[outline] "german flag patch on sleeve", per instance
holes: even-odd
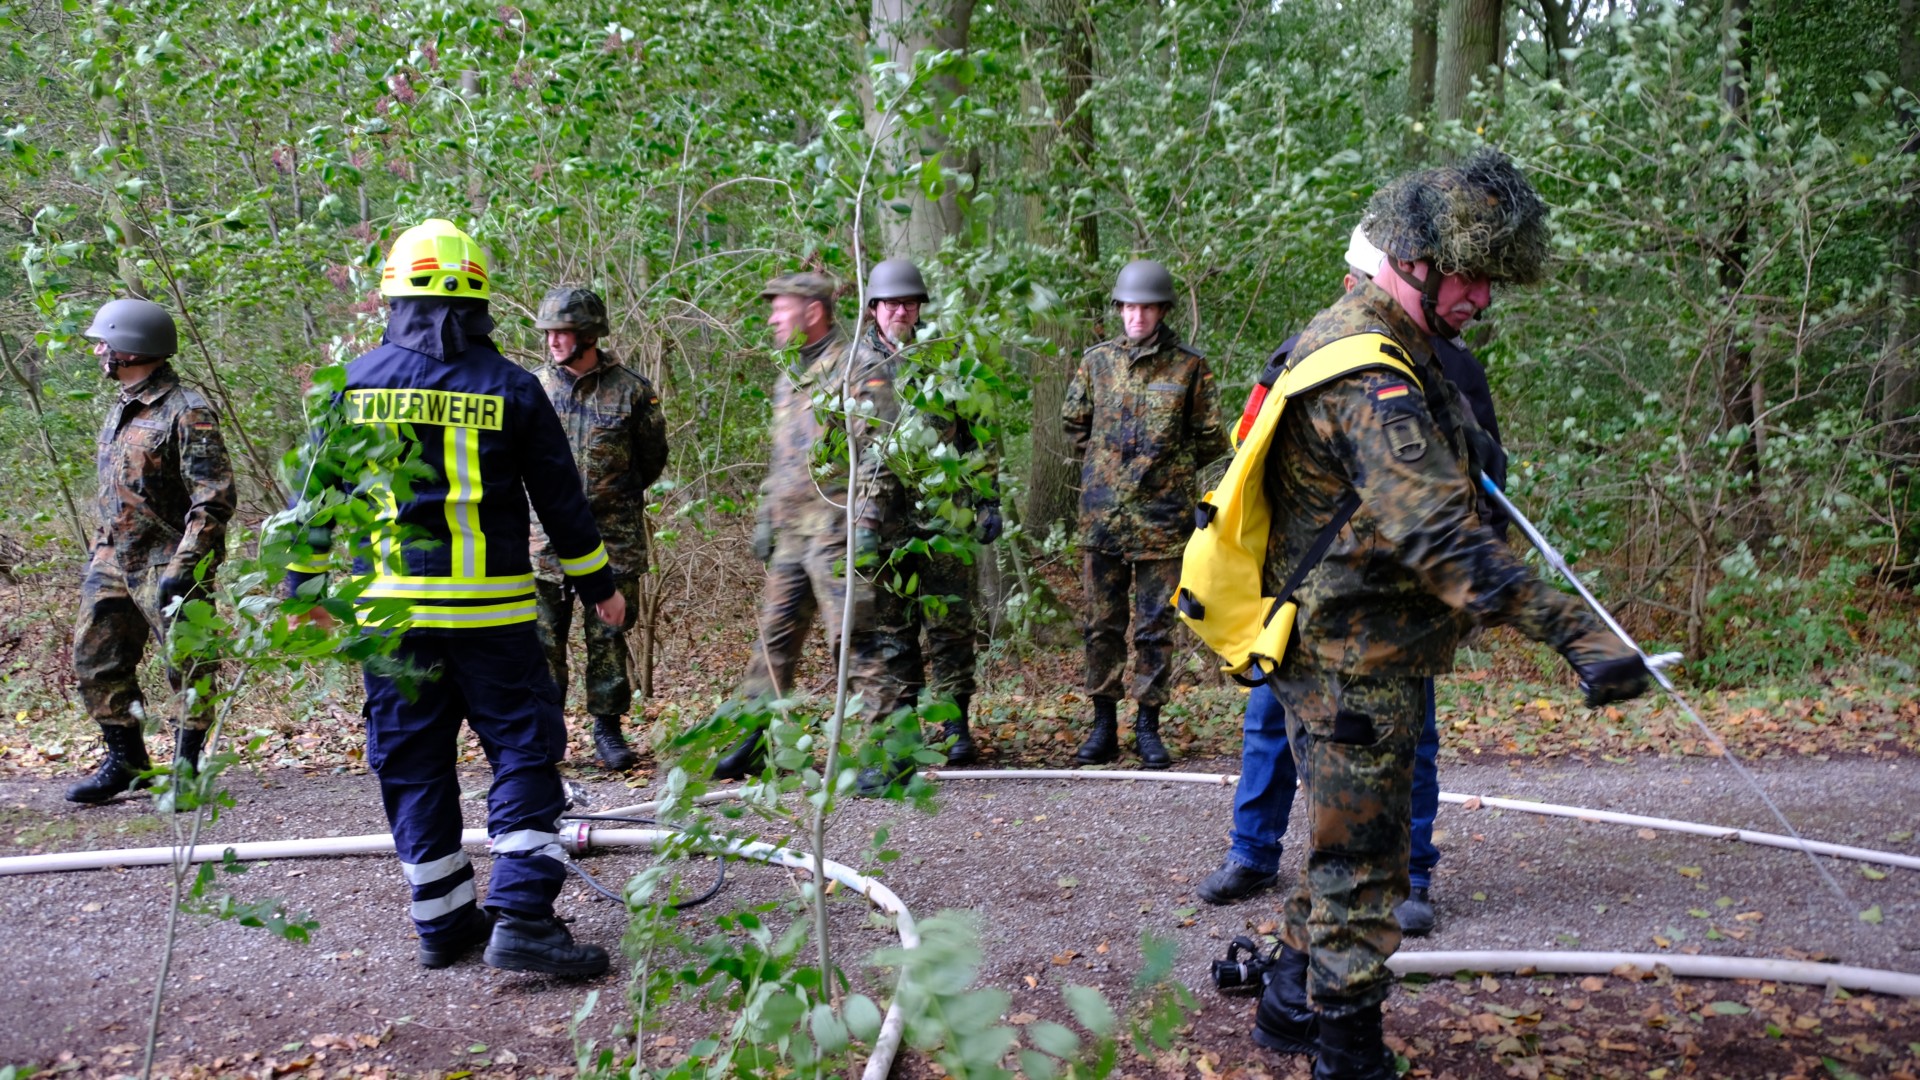
[[[1375,389],[1371,394],[1376,401],[1383,402],[1408,396],[1411,392],[1410,387],[1404,383],[1394,383]]]

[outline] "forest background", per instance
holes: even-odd
[[[1105,289],[1129,258],[1166,261],[1182,290],[1172,321],[1212,362],[1230,416],[1267,353],[1337,293],[1346,237],[1376,185],[1487,142],[1513,154],[1553,207],[1555,268],[1542,287],[1506,291],[1468,337],[1488,367],[1514,464],[1511,491],[1639,634],[1686,650],[1696,686],[1779,694],[1863,689],[1903,718],[1872,738],[1913,744],[1920,522],[1920,48],[1915,0],[1646,2],[1583,0],[1188,0],[1147,5],[1069,0],[546,4],[8,0],[0,5],[0,356],[0,536],[7,576],[1,705],[35,736],[8,752],[28,765],[80,722],[65,645],[91,521],[93,438],[112,394],[77,334],[105,299],[147,295],[182,315],[182,369],[220,408],[250,527],[285,504],[275,464],[305,429],[301,398],[312,370],[365,350],[381,332],[377,268],[394,234],[426,216],[449,216],[491,246],[500,345],[529,366],[542,361],[530,311],[551,283],[590,283],[610,302],[614,351],[661,389],[673,459],[654,495],[655,559],[641,607],[642,685],[671,706],[715,699],[744,662],[758,569],[746,552],[776,366],[757,293],[768,276],[805,265],[853,281],[879,257],[910,254],[930,275],[946,397],[1000,434],[1010,532],[983,563],[998,675],[1035,668],[1007,662],[1050,650],[1070,690],[1074,483],[1057,412],[1080,348],[1107,335]],[[287,734],[356,692],[345,669],[319,676],[325,692],[270,699]],[[1568,690],[1556,666],[1537,656],[1539,681]],[[236,559],[258,542],[236,528]],[[1194,654],[1188,681],[1213,682]]]

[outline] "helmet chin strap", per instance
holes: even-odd
[[[115,379],[122,368],[143,366],[149,364],[157,363],[159,358],[145,357],[109,349],[105,357],[100,358],[103,378]]]
[[[560,362],[562,366],[570,368],[576,363],[590,350],[594,349],[597,345],[597,340],[584,340],[576,336],[576,346],[567,354],[565,359]]]
[[[1430,334],[1452,337],[1458,336],[1460,329],[1439,314],[1437,302],[1444,275],[1436,273],[1430,262],[1427,278],[1423,281],[1414,277],[1410,270],[1402,266],[1402,260],[1390,256],[1386,261],[1403,281],[1420,291],[1422,313]]]

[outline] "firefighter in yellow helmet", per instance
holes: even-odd
[[[404,502],[394,492],[361,492],[381,504],[388,537],[352,568],[367,581],[362,599],[405,602],[409,620],[394,657],[424,675],[410,697],[392,677],[366,670],[368,762],[378,775],[427,968],[451,965],[484,941],[489,966],[567,976],[596,976],[609,966],[604,948],[575,943],[553,908],[567,871],[556,828],[565,804],[559,768],[566,740],[559,695],[536,637],[535,578],[529,552],[529,509],[537,517],[572,588],[608,626],[623,623],[625,610],[559,420],[535,376],[502,356],[491,340],[489,265],[484,248],[448,221],[433,218],[402,233],[389,254],[380,288],[391,309],[382,344],[346,365],[345,423],[393,425],[432,476],[415,481]],[[477,905],[473,868],[461,845],[460,787],[454,768],[463,720],[480,740],[495,773],[487,802],[492,861],[486,910]],[[324,589],[325,560],[293,566],[290,584],[303,596]]]

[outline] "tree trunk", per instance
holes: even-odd
[[[1920,404],[1920,368],[1916,368],[1915,352],[1916,338],[1920,338],[1920,268],[1920,203],[1908,201],[1895,224],[1899,234],[1893,254],[1896,265],[1894,285],[1895,325],[1880,383],[1879,419],[1888,423],[1911,415]],[[1897,85],[1920,93],[1920,0],[1900,0],[1897,23],[1901,28]],[[1909,154],[1920,153],[1920,110],[1902,109],[1907,140],[1903,151]],[[1920,434],[1912,423],[1895,428],[1892,434],[1898,453],[1920,452]]]
[[[1716,279],[1727,308],[1720,369],[1721,430],[1746,429],[1747,439],[1735,449],[1730,460],[1731,480],[1744,490],[1731,505],[1748,504],[1734,514],[1735,530],[1743,539],[1756,537],[1761,531],[1757,419],[1764,407],[1754,360],[1745,299],[1750,239],[1748,196],[1744,184],[1734,179],[1722,217],[1731,227],[1718,246]],[[1725,51],[1721,93],[1729,118],[1728,143],[1736,137],[1747,115],[1747,76],[1751,34],[1751,14],[1748,0],[1726,0],[1723,23]],[[1739,169],[1729,168],[1729,174],[1739,176]]]
[[[1442,122],[1457,120],[1472,126],[1477,118],[1469,114],[1468,100],[1476,77],[1497,88],[1505,48],[1503,0],[1447,0],[1444,47],[1439,53],[1435,102],[1437,118]]]
[[[1916,360],[1916,348],[1920,346],[1920,203],[1909,200],[1892,223],[1899,233],[1894,246],[1894,318],[1890,339],[1885,347],[1878,384],[1877,419],[1889,425],[1882,448],[1896,463],[1897,502],[1906,508],[1903,520],[1896,518],[1896,541],[1891,563],[1910,567],[1902,575],[1910,582],[1920,562],[1913,553],[1920,547],[1920,516],[1912,513],[1920,499],[1920,360]],[[1901,26],[1897,85],[1920,92],[1920,1],[1900,0],[1897,24]],[[1905,154],[1920,153],[1920,110],[1904,110]]]
[[[487,204],[486,170],[479,160],[479,146],[475,146],[469,157],[467,184],[467,196],[470,209],[476,217],[484,212]],[[459,83],[462,95],[471,106],[479,106],[482,96],[481,74],[475,69],[467,69],[460,72]]]
[[[1568,62],[1563,52],[1570,47],[1575,17],[1572,0],[1539,0],[1542,10],[1542,34],[1548,68],[1563,85],[1569,85],[1571,73]]]
[[[1031,455],[1024,520],[1029,536],[1044,537],[1056,523],[1071,521],[1077,501],[1078,470],[1059,416],[1077,360],[1080,314],[1097,314],[1099,291],[1065,297],[1065,309],[1042,321],[1040,329],[1055,345],[1053,352],[1030,352]],[[1027,146],[1029,172],[1051,176],[1050,190],[1061,194],[1092,185],[1095,142],[1091,111],[1085,100],[1093,81],[1093,43],[1089,14],[1077,0],[1053,0],[1045,6],[1045,15],[1059,39],[1065,80],[1060,100],[1052,104],[1066,142],[1066,154],[1055,154],[1060,142],[1052,130],[1036,126]],[[1098,269],[1100,248],[1097,217],[1083,212],[1063,238],[1079,258],[1082,280],[1092,280]],[[1041,238],[1053,232],[1055,219],[1040,194],[1027,198],[1027,235]]]
[[[149,295],[132,253],[141,246],[141,235],[135,231],[119,189],[128,176],[120,162],[120,152],[125,143],[127,106],[125,101],[115,93],[113,80],[102,78],[97,83],[101,90],[94,103],[102,115],[100,131],[110,190],[105,193],[108,215],[115,232],[116,260],[118,275],[131,296],[146,299]],[[119,26],[106,2],[96,6],[94,29],[102,48],[113,49],[119,40]]]
[[[1434,101],[1438,43],[1438,23],[1440,0],[1413,0],[1411,24],[1412,46],[1407,96],[1407,112],[1409,123],[1405,148],[1407,156],[1414,161],[1424,157],[1427,140],[1424,131]]]
[[[970,162],[946,161],[947,140],[935,122],[908,128],[901,113],[891,116],[882,131],[882,110],[891,96],[867,87],[870,130],[882,142],[889,173],[899,176],[916,166],[939,169],[940,180],[931,199],[925,184],[909,179],[903,182],[897,195],[883,199],[879,220],[885,256],[925,260],[936,254],[945,240],[959,234],[965,221],[961,190]],[[892,60],[902,74],[911,77],[917,55],[924,50],[963,50],[968,47],[974,0],[871,0],[870,31],[873,48]],[[958,97],[964,89],[951,76],[937,76],[932,82],[933,93],[944,104]],[[891,208],[896,204],[908,208],[904,214]],[[926,87],[917,87],[909,93],[922,94]]]

